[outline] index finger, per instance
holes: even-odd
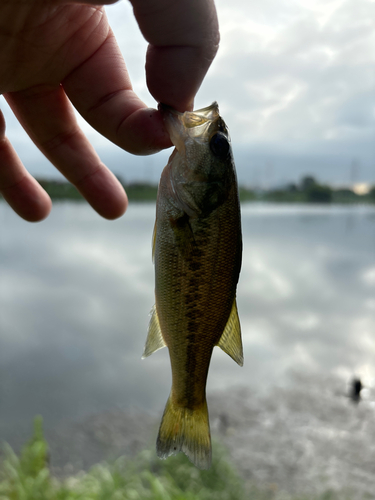
[[[149,90],[157,102],[162,102],[182,111],[192,108],[194,97],[217,51],[219,38],[216,12],[213,0],[131,0],[136,18],[142,32],[149,44],[146,62],[146,74]],[[93,55],[76,69],[62,82],[65,90],[72,103],[87,121],[103,135],[122,148],[134,154],[149,154],[171,146],[170,140],[158,111],[147,109],[134,92],[122,57],[113,35],[110,31],[103,43]]]

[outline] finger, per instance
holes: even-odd
[[[147,85],[152,95],[158,102],[162,102],[182,111],[191,108],[194,98],[211,63],[218,49],[219,39],[218,23],[215,6],[213,0],[179,0],[178,2],[169,0],[131,0],[137,21],[144,36],[149,43],[146,62]]]
[[[65,91],[74,106],[91,126],[114,143],[129,152],[135,154],[151,154],[172,145],[164,127],[160,113],[154,109],[149,109],[137,96],[133,91],[129,77],[122,55],[112,32],[109,32],[108,36],[102,45],[93,55],[61,82]]]
[[[127,205],[127,197],[122,187],[113,174],[104,166],[93,148],[78,126],[74,112],[61,86],[40,86],[29,90],[5,94],[6,99],[20,122],[36,145],[51,162],[81,193],[99,214],[106,218],[111,219],[117,218],[125,212]]]
[[[5,119],[0,111],[0,192],[4,198],[17,214],[26,220],[32,222],[40,221],[48,215],[51,209],[51,201],[48,195],[31,175],[27,172],[8,139],[5,136]]]

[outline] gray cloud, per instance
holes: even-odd
[[[196,107],[205,106],[213,100],[219,101],[221,112],[230,128],[241,182],[251,183],[259,169],[271,161],[275,170],[274,182],[297,180],[302,174],[313,173],[323,181],[341,183],[350,181],[348,172],[353,159],[359,165],[357,181],[375,182],[375,105],[373,68],[375,60],[374,46],[375,34],[373,23],[375,4],[369,0],[296,1],[292,0],[256,2],[217,0],[222,39],[219,52],[197,96]],[[107,13],[125,59],[136,91],[149,106],[155,105],[145,86],[144,67],[146,44],[139,31],[129,3],[121,2],[107,7]],[[138,159],[124,153],[101,137],[80,119],[80,123],[101,156],[114,171],[128,179],[142,179],[155,171],[155,179],[164,165],[168,152],[154,158]],[[32,145],[5,107],[8,126],[8,134],[32,172],[46,175],[55,172]]]
[[[374,6],[373,2],[333,2],[322,5],[317,2],[285,2],[268,9],[272,2],[254,8],[254,2],[231,2],[230,7],[219,1],[218,5],[222,28],[222,47],[205,84],[205,95],[216,92],[223,113],[230,127],[233,139],[243,150],[247,145],[249,158],[261,156],[260,149],[268,150],[263,157],[264,162],[270,154],[284,171],[285,177],[292,177],[298,162],[304,164],[303,157],[310,157],[313,169],[328,161],[334,169],[323,174],[324,180],[345,182],[345,175],[337,176],[334,170],[341,169],[355,158],[361,163],[362,180],[375,180],[375,151],[373,146],[375,129],[374,111],[375,104],[373,70],[374,58],[374,31],[372,24]],[[293,154],[301,157],[293,161]]]

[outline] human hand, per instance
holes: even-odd
[[[126,67],[102,6],[71,0],[0,0],[0,89],[19,121],[36,145],[58,170],[76,187],[99,214],[108,219],[119,217],[127,208],[127,197],[119,182],[101,161],[94,149],[78,126],[72,106],[100,133],[122,148],[134,154],[151,154],[171,145],[158,111],[147,107],[133,92]],[[192,108],[194,97],[215,55],[218,44],[218,28],[215,8],[212,0],[131,0],[138,25],[149,44],[146,60],[146,75],[148,88],[155,99],[182,111]],[[51,208],[51,201],[47,194],[25,168],[5,134],[5,121],[0,111],[0,191],[5,199],[20,216],[29,221],[39,221],[47,216]],[[113,3],[109,0],[100,0],[104,3]]]

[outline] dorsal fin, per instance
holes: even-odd
[[[166,346],[165,342],[162,335],[158,317],[156,309],[156,305],[154,305],[151,311],[151,316],[148,329],[148,334],[142,357],[143,359],[149,356],[154,352]]]
[[[217,345],[232,358],[235,362],[241,366],[243,366],[243,349],[241,337],[241,329],[238,314],[237,308],[236,299],[234,299],[230,315],[228,321],[221,337]]]

